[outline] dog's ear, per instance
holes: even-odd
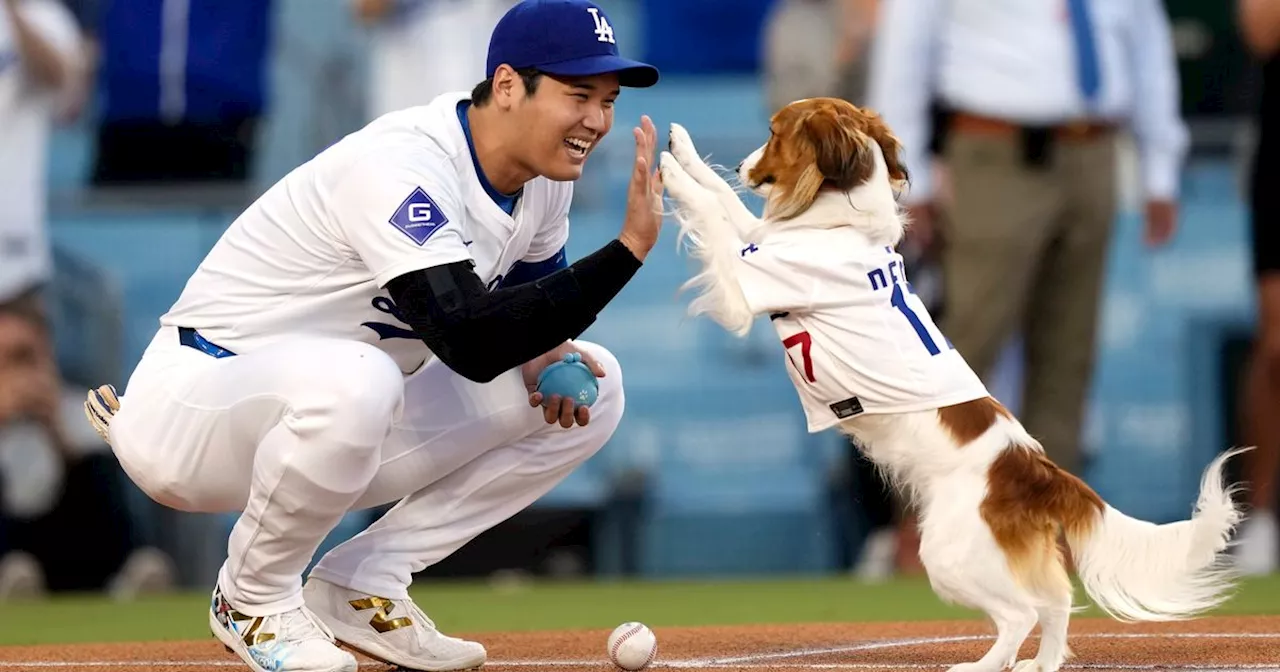
[[[857,128],[856,121],[829,100],[812,100],[785,120],[779,143],[779,158],[786,154],[784,164],[792,169],[779,175],[775,192],[770,197],[771,215],[784,220],[809,208],[824,186],[847,191],[869,178],[874,170],[874,157],[866,145],[871,141]]]
[[[805,134],[814,151],[814,163],[824,182],[841,191],[848,191],[863,183],[873,175],[875,166],[874,156],[868,145],[870,140],[860,127],[859,118],[833,105],[824,105],[812,111],[804,121]]]
[[[890,184],[895,193],[900,193],[910,179],[908,173],[902,162],[902,147],[900,142],[880,116],[875,113],[863,110],[863,127],[865,131],[879,146],[887,168]]]

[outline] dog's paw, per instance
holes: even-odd
[[[1057,672],[1057,670],[1044,670],[1036,660],[1032,659],[1028,659],[1017,662],[1013,667],[1011,672]]]
[[[678,200],[691,200],[696,198],[700,190],[676,157],[671,152],[663,151],[659,158],[659,170],[664,185],[670,194]]]
[[[678,162],[670,151],[662,151],[659,156],[659,160],[658,164],[659,174],[663,181],[663,184],[669,188],[673,179],[679,179],[676,173],[681,170]]]
[[[671,123],[669,146],[671,153],[684,165],[688,165],[691,161],[701,161],[690,135],[684,127],[677,123]]]

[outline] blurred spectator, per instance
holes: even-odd
[[[269,0],[94,0],[101,5],[96,35],[101,51],[100,83],[103,100],[93,181],[97,186],[170,182],[244,182],[249,178],[257,146],[257,127],[266,106],[271,15],[274,3]]]
[[[81,387],[65,389],[58,372],[47,320],[39,297],[32,291],[0,304],[0,599],[36,596],[47,590],[109,590],[115,597],[126,598],[141,592],[167,589],[172,583],[173,570],[167,556],[136,544],[125,498],[123,476],[113,455],[80,418]]]
[[[1257,118],[1259,133],[1251,168],[1249,196],[1254,274],[1257,288],[1258,330],[1247,380],[1247,436],[1257,448],[1244,456],[1244,478],[1250,485],[1249,493],[1252,516],[1242,525],[1236,550],[1239,568],[1249,574],[1266,574],[1275,572],[1280,561],[1280,535],[1275,514],[1277,474],[1280,470],[1280,419],[1275,411],[1280,405],[1280,126],[1280,27],[1280,0],[1238,0],[1240,30],[1247,45],[1262,65],[1262,93]]]
[[[776,0],[766,17],[764,53],[766,92],[770,114],[794,100],[823,96],[839,97],[862,105],[866,76],[866,53],[875,21],[875,14],[879,0]]]
[[[356,16],[372,30],[368,116],[374,118],[391,111],[425,104],[441,93],[457,90],[470,90],[475,83],[484,79],[489,34],[503,14],[515,4],[515,0],[352,0]]]
[[[1169,240],[1175,229],[1180,168],[1189,140],[1179,112],[1179,83],[1168,18],[1159,0],[1068,0],[1064,3],[1026,3],[1019,0],[883,0],[872,58],[868,97],[903,143],[912,184],[904,199],[912,218],[907,243],[940,255],[946,311],[938,323],[978,374],[989,377],[1001,351],[1020,330],[1025,342],[1025,360],[1021,416],[1029,431],[1062,468],[1080,474],[1083,415],[1095,359],[1095,336],[1109,243],[1117,209],[1117,138],[1126,125],[1137,137],[1146,200],[1145,241],[1153,247]],[[945,184],[937,184],[930,146],[938,152]]]
[[[1137,135],[1146,199],[1145,241],[1154,247],[1169,240],[1175,229],[1180,168],[1189,140],[1179,112],[1179,85],[1168,17],[1159,0],[1069,0],[1064,4],[995,0],[885,0],[872,64],[871,99],[904,144],[913,183],[905,199],[913,220],[909,236],[940,245],[947,308],[941,327],[974,368],[985,377],[1015,332],[1022,329],[1026,352],[1022,416],[1028,429],[1062,468],[1079,473],[1082,418],[1093,367],[1099,302],[1112,227],[1117,214],[1117,136],[1126,125]],[[947,110],[940,155],[951,183],[945,230],[931,230],[935,191],[927,155],[931,100],[936,100]]]
[[[777,0],[766,16],[764,54],[766,97],[770,115],[794,100],[823,96],[837,97],[865,106],[868,54],[880,0]],[[853,574],[865,581],[882,581],[897,571],[909,571],[915,563],[900,557],[900,550],[910,555],[911,544],[900,544],[899,540],[910,536],[911,528],[898,529],[898,524],[910,526],[912,520],[904,515],[903,506],[871,461],[865,457],[855,442],[850,441],[844,470],[847,492],[867,534],[854,554]],[[917,283],[935,270],[914,254],[908,261],[909,274]],[[930,297],[923,297],[929,306]]]
[[[81,75],[77,89],[69,96],[66,112],[63,116],[67,122],[75,120],[85,108],[95,92],[93,75],[97,70],[99,55],[97,32],[101,0],[59,0],[70,12],[74,18],[79,29],[80,42]]]
[[[777,0],[766,19],[764,52],[766,97],[772,113],[794,100],[822,96],[840,97],[857,105],[865,105],[870,46],[881,0]],[[851,440],[845,464],[848,494],[868,533],[855,554],[854,576],[866,581],[882,581],[896,572],[913,572],[920,565],[914,557],[914,520],[905,513],[904,505],[871,462]],[[918,250],[904,249],[908,273],[922,298],[932,311],[940,307],[939,293],[929,289],[937,270],[936,263],[919,255]]]
[[[52,265],[45,225],[47,156],[50,128],[55,119],[65,119],[78,113],[76,102],[83,99],[84,72],[80,54],[80,36],[73,16],[56,0],[0,0],[0,167],[0,200],[4,205],[0,220],[0,301],[8,300],[29,288],[49,280]]]

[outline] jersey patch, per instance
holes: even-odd
[[[842,401],[828,405],[837,418],[844,419],[862,413],[864,410],[861,401],[855,396]]]
[[[388,222],[404,233],[416,243],[421,246],[436,232],[449,222],[448,218],[422,188],[417,187],[401,204]]]

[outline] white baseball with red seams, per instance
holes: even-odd
[[[636,622],[629,622],[619,625],[610,635],[608,641],[608,652],[610,660],[618,667],[630,671],[641,670],[649,666],[656,658],[657,644],[655,634],[644,624]]]

